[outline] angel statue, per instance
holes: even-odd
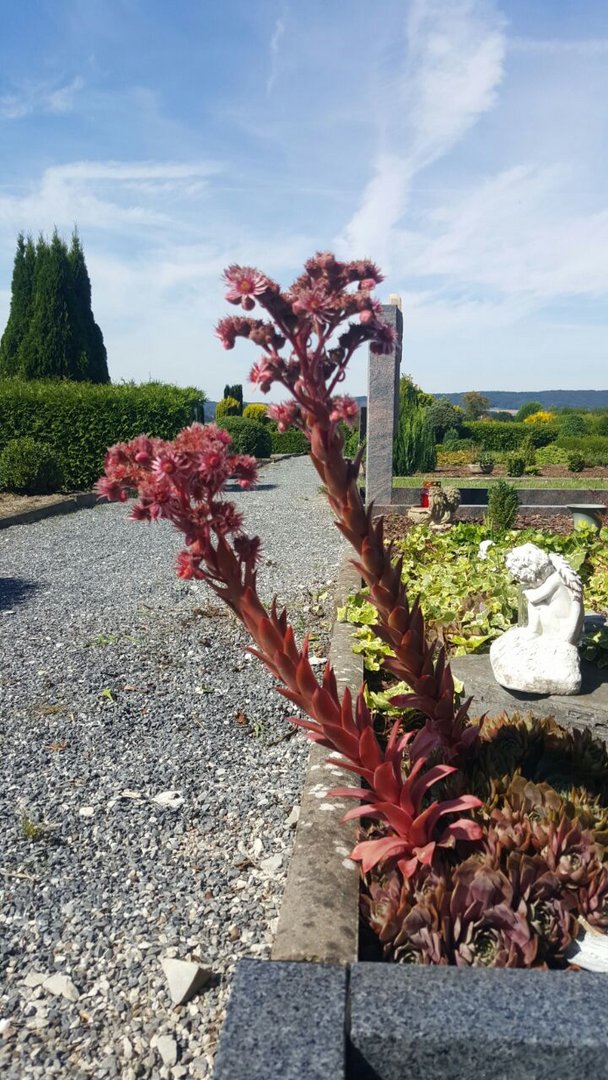
[[[577,694],[582,686],[578,645],[584,621],[583,591],[581,579],[561,555],[546,552],[532,543],[527,543],[511,550],[506,557],[506,565],[513,578],[522,586],[528,607],[528,621],[525,627],[512,627],[492,644],[490,654],[492,669],[497,682],[506,688],[527,693],[570,695]]]

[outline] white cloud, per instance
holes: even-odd
[[[484,0],[413,0],[407,22],[407,53],[400,81],[390,87],[391,99],[385,102],[385,114],[395,118],[386,125],[385,142],[392,150],[383,149],[378,155],[373,176],[363,194],[360,206],[347,225],[340,242],[341,249],[350,254],[373,251],[386,267],[390,268],[391,233],[405,213],[411,179],[416,173],[447,153],[494,102],[496,89],[502,77],[505,48],[504,22],[491,3]]]
[[[68,83],[62,86],[54,85],[50,83],[26,83],[15,92],[0,96],[0,118],[11,120],[17,120],[36,113],[57,114],[62,114],[70,112],[74,109],[77,95],[85,86],[84,80],[80,76],[76,76]]]
[[[267,97],[271,95],[278,73],[278,64],[279,48],[280,42],[285,32],[287,9],[285,8],[282,13],[276,20],[273,32],[270,41],[270,73],[267,81],[266,88]]]
[[[608,38],[584,39],[569,40],[564,38],[560,39],[541,39],[513,37],[509,39],[508,44],[509,51],[525,53],[546,54],[557,56],[575,55],[583,57],[604,56],[608,53]]]

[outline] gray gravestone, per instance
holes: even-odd
[[[382,305],[382,319],[395,328],[397,340],[394,349],[389,355],[375,355],[370,350],[368,368],[367,422],[366,469],[366,505],[373,501],[378,507],[390,505],[392,497],[393,455],[393,440],[398,420],[399,400],[399,384],[402,348],[403,322],[402,312],[397,304]]]

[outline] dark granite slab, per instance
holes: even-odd
[[[360,962],[351,968],[350,1004],[352,1052],[348,1080],[568,1080],[606,1080],[608,1076],[608,977],[592,973],[414,967]]]
[[[346,1004],[347,968],[336,965],[254,960],[245,959],[238,962],[213,1074],[214,1080],[345,1080],[344,1019]]]

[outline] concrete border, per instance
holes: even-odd
[[[25,511],[0,517],[0,530],[16,525],[33,523],[49,517],[61,515],[85,508],[90,508],[98,504],[99,498],[95,492],[84,492],[69,496],[62,500]]]
[[[326,798],[328,789],[338,786],[357,786],[354,775],[325,763],[330,752],[317,744],[312,744],[307,772],[302,792],[300,814],[276,935],[271,955],[273,960],[347,964],[355,962],[358,956],[359,898],[359,866],[350,860],[349,854],[355,844],[356,824],[340,825],[340,818],[353,804],[344,800]],[[363,681],[363,662],[352,651],[352,624],[336,622],[333,627],[330,655],[340,689],[349,688],[355,697]],[[344,603],[348,595],[361,586],[360,576],[351,564],[349,555],[341,565],[337,580],[336,605]]]

